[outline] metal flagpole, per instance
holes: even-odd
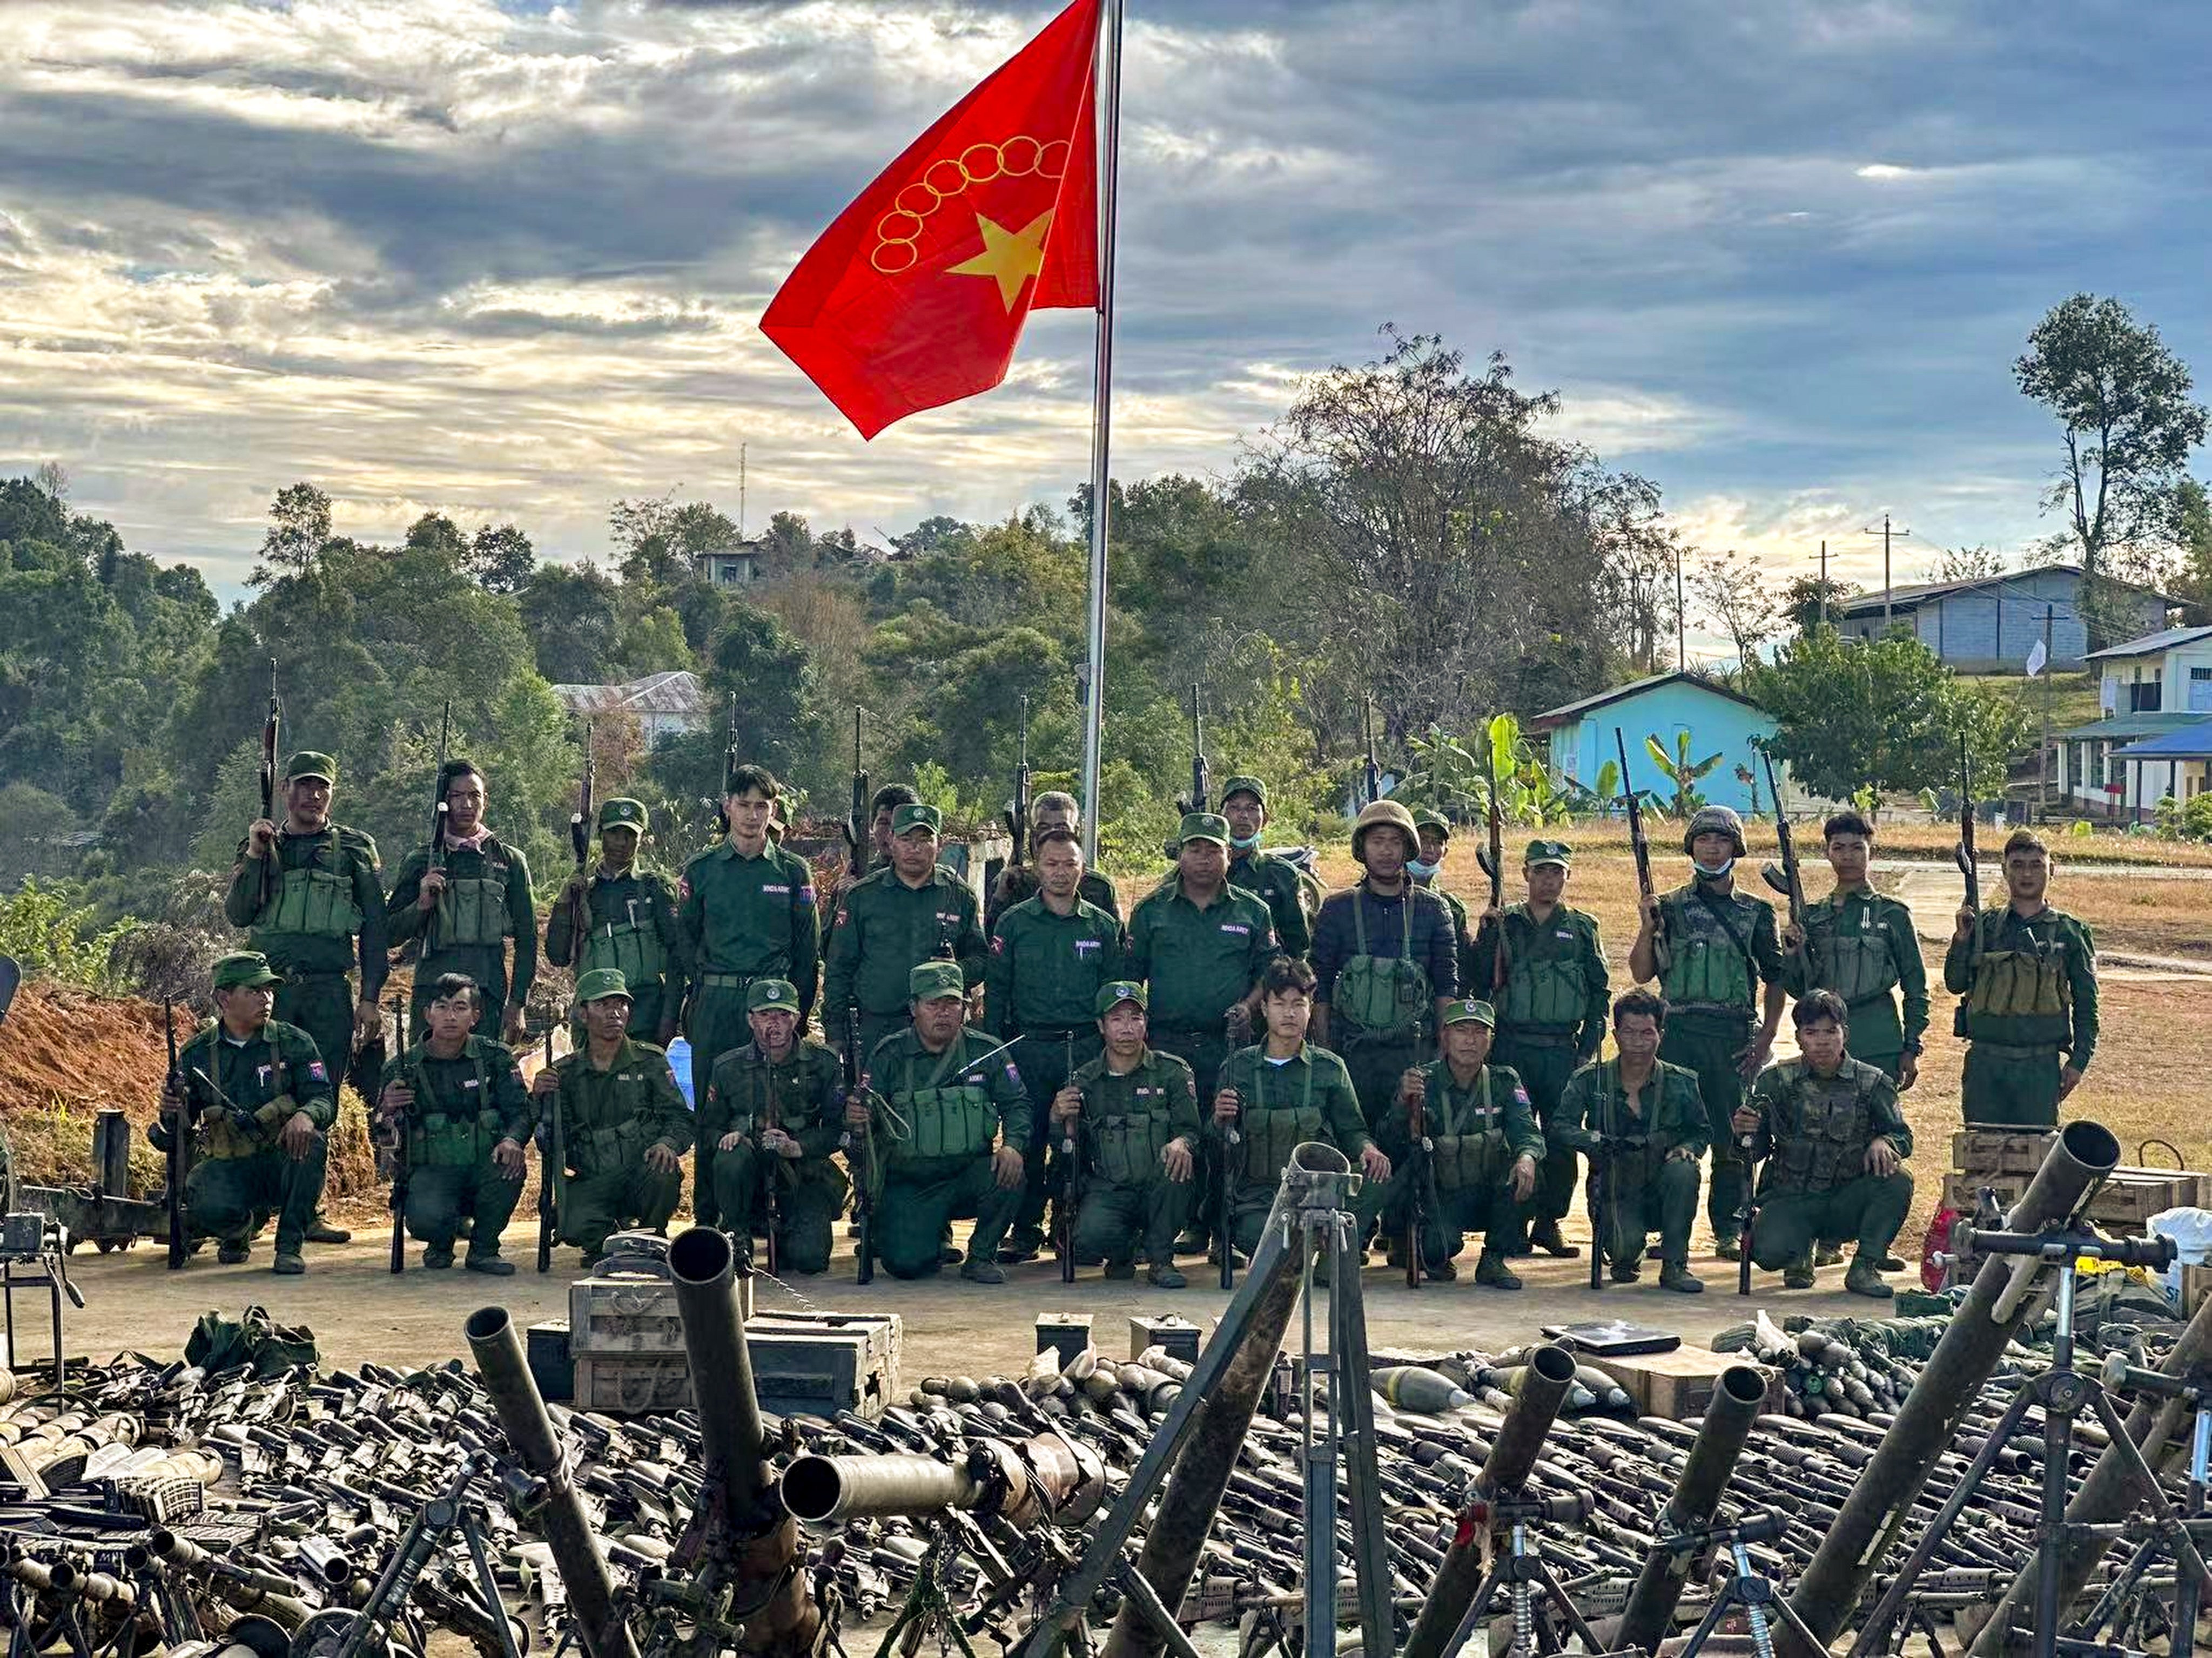
[[[1109,510],[1109,436],[1122,17],[1123,0],[1107,0],[1102,13],[1097,70],[1098,131],[1098,307],[1097,317],[1086,664],[1082,787],[1085,861],[1096,863],[1101,811],[1100,787]]]

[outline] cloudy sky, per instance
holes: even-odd
[[[556,557],[599,550],[609,498],[678,489],[736,511],[740,444],[749,447],[751,522],[786,507],[874,539],[938,511],[981,518],[1068,494],[1088,465],[1089,321],[1041,316],[1006,388],[861,441],[754,326],[796,255],[879,167],[1045,21],[1048,6],[993,1],[292,0],[290,3],[0,3],[0,472],[60,460],[81,507],[114,519],[137,549],[198,561],[234,591],[275,489],[307,477],[335,495],[343,531],[389,537],[422,510],[520,522]],[[1569,431],[1662,484],[1672,508],[1706,545],[1756,550],[1780,578],[1808,571],[1824,535],[1848,576],[1879,579],[1879,543],[1856,532],[1890,509],[1911,530],[1899,580],[1917,574],[1933,546],[2030,541],[2054,432],[2012,387],[2009,366],[2037,316],[2075,289],[2118,295],[2212,374],[2205,289],[2212,172],[2203,91],[2212,15],[2200,6],[1913,0],[1128,0],[1116,471],[1231,470],[1239,438],[1279,414],[1302,374],[1374,354],[1382,321],[1510,354],[1523,386],[1560,389]]]

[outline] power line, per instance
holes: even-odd
[[[1900,538],[1911,538],[1912,532],[1908,530],[1893,530],[1890,513],[1885,512],[1880,530],[1868,525],[1861,533],[1870,536],[1879,533],[1882,537],[1884,546],[1884,592],[1883,631],[1887,635],[1893,620],[1893,595],[1891,546],[1893,536]]]

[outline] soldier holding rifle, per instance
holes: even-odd
[[[824,1002],[833,1010],[856,1003],[861,1012],[861,1043],[864,1057],[909,1022],[910,973],[918,963],[939,959],[954,961],[969,990],[981,984],[988,954],[976,897],[963,879],[938,864],[942,816],[934,806],[915,802],[897,807],[892,819],[892,865],[868,876],[851,890],[832,941],[824,981]]]
[[[620,970],[633,993],[630,1036],[664,1048],[674,1038],[690,958],[690,943],[679,924],[678,900],[665,877],[639,862],[648,817],[642,802],[618,796],[599,805],[596,823],[600,853],[597,869],[587,870],[580,851],[576,871],[549,914],[545,933],[546,960],[581,974],[608,966]]]
[[[1037,895],[1042,879],[1037,860],[1045,836],[1055,830],[1064,831],[1080,843],[1083,829],[1079,808],[1073,796],[1060,791],[1047,791],[1036,796],[1030,812],[1031,855],[1021,862],[1010,861],[1000,872],[985,905],[984,927],[987,933],[994,932],[999,920],[1014,906]],[[1118,897],[1111,880],[1097,869],[1085,868],[1077,891],[1083,901],[1119,921]]]
[[[1824,850],[1835,875],[1836,885],[1828,896],[1808,906],[1802,934],[1791,924],[1783,931],[1784,990],[1796,998],[1816,989],[1833,991],[1849,1010],[1852,1056],[1881,1070],[1902,1093],[1914,1084],[1930,1011],[1926,973],[1911,910],[1904,902],[1875,892],[1867,876],[1875,843],[1875,828],[1861,813],[1847,809],[1828,817],[1823,827]]]
[[[744,1240],[764,1221],[772,1234],[775,1270],[812,1275],[826,1270],[833,1249],[833,1221],[844,1206],[849,1183],[832,1158],[842,1131],[839,1103],[842,1088],[837,1056],[828,1046],[799,1035],[797,987],[784,979],[758,979],[748,988],[746,1010],[754,1040],[716,1060],[698,1112],[699,1187],[713,1187],[714,1210],[722,1228]]]
[[[522,852],[505,844],[484,825],[489,792],[484,777],[471,760],[452,759],[441,765],[436,783],[439,828],[435,839],[410,853],[399,868],[386,911],[393,944],[421,940],[411,995],[410,1031],[417,1041],[427,1029],[427,1009],[437,979],[451,972],[471,978],[483,995],[483,1012],[495,1021],[502,1041],[513,1047],[527,1039],[525,1011],[537,970],[538,942],[530,874]],[[507,956],[507,940],[514,941],[514,970],[510,982]]]
[[[1289,860],[1262,850],[1260,844],[1268,817],[1266,787],[1260,778],[1232,774],[1223,785],[1220,814],[1230,829],[1228,877],[1230,884],[1261,898],[1268,908],[1281,953],[1303,959],[1310,951],[1311,932],[1303,884],[1297,868]]]

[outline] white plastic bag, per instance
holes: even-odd
[[[2184,1265],[2212,1266],[2212,1210],[2185,1206],[2166,1210],[2151,1217],[2146,1225],[2152,1235],[2169,1236],[2175,1241],[2178,1251],[2175,1261],[2165,1270],[2164,1281],[2168,1299],[2178,1311],[2183,1310],[2181,1281]]]

